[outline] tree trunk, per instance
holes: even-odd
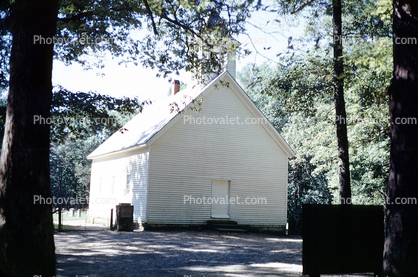
[[[416,0],[394,0],[393,27],[393,49],[394,69],[392,83],[389,89],[389,109],[391,124],[391,135],[390,164],[387,195],[388,199],[386,217],[386,235],[383,255],[384,259],[383,267],[385,276],[417,276],[418,272],[418,214],[417,203],[405,203],[409,201],[418,200],[418,125],[418,4]],[[402,205],[399,201],[406,201]]]
[[[10,76],[8,102],[6,116],[5,133],[0,161],[0,275],[13,276],[32,276],[36,275],[49,276],[55,276],[55,262],[54,233],[52,219],[52,205],[34,203],[37,196],[47,199],[50,195],[49,166],[49,124],[35,124],[34,120],[35,116],[49,117],[52,94],[51,76],[52,66],[53,44],[34,43],[34,38],[41,36],[45,38],[52,38],[56,33],[57,0],[22,0],[12,2],[11,7],[12,37],[12,48],[10,60]]]
[[[341,4],[341,0],[333,0],[333,36],[334,44],[333,48],[334,54],[334,99],[336,114],[337,141],[338,143],[338,168],[339,180],[340,202],[342,204],[351,204],[351,187],[350,182],[349,159],[346,115],[344,95],[344,89],[343,91],[344,81],[343,54],[342,47],[342,22],[341,17],[342,13]]]

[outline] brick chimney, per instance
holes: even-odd
[[[180,81],[178,80],[173,80],[172,85],[172,89],[173,95],[177,94],[179,92],[180,88]]]

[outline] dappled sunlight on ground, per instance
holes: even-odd
[[[237,276],[280,276],[289,277],[302,276],[302,242],[301,237],[280,237],[262,234],[227,234],[210,231],[190,231],[152,232],[146,231],[142,232],[90,231],[72,231],[72,232],[55,233],[55,241],[57,257],[57,277],[70,276],[86,276],[90,277],[107,276],[123,276],[127,277],[148,276],[178,276],[182,277]],[[359,277],[364,275],[354,275]]]
[[[209,231],[137,232],[130,233],[106,231],[100,232],[70,232],[56,233],[55,237],[57,258],[57,276],[137,276],[235,276],[274,275],[280,273],[281,276],[301,276],[301,237],[291,238],[278,238],[270,235],[258,234],[226,234]],[[285,239],[284,244],[279,241]]]

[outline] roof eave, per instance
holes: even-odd
[[[147,143],[143,143],[143,144],[136,145],[126,148],[109,152],[97,155],[92,155],[93,153],[87,156],[87,159],[92,160],[101,158],[118,154],[121,154],[127,152],[139,150],[148,148],[149,146]]]

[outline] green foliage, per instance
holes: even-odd
[[[392,7],[391,0],[348,0],[342,1],[343,27],[343,37],[355,36],[359,38],[369,39],[375,36],[384,37],[391,37],[391,20]],[[306,23],[305,27],[307,32],[305,35],[311,36],[304,39],[310,39],[314,42],[318,37],[322,39],[325,32],[330,37],[332,37],[332,29],[330,20],[332,15],[332,0],[310,0],[306,1],[290,0],[277,0],[276,3],[278,13],[284,15],[290,15],[304,19]],[[324,26],[324,17],[328,17],[328,22]]]
[[[385,13],[388,11],[382,7],[386,5],[386,0],[381,1],[369,0],[351,0],[349,1],[344,1],[343,6],[344,21],[343,22],[344,35],[347,37],[354,36],[358,38],[369,39],[376,37],[391,37],[391,21],[382,16],[378,11],[380,6],[380,11]]]
[[[225,61],[225,52],[238,49],[239,44],[231,38],[244,30],[244,23],[250,12],[250,8],[255,9],[260,7],[260,1],[239,1],[175,0],[171,1],[149,0],[96,0],[59,0],[56,35],[52,38],[34,36],[34,43],[44,44],[54,42],[54,58],[68,64],[79,63],[87,69],[95,67],[102,68],[104,58],[109,54],[122,62],[131,62],[150,68],[157,68],[163,77],[183,69],[204,75],[220,71]],[[34,118],[34,124],[51,124],[51,185],[53,195],[64,197],[86,196],[88,192],[88,164],[85,159],[86,155],[94,149],[105,136],[118,130],[122,125],[121,118],[127,118],[133,113],[140,112],[145,102],[141,103],[136,99],[118,99],[94,93],[71,92],[59,86],[53,93],[53,101],[51,109],[51,118]],[[18,1],[0,1],[0,93],[8,87],[9,58],[12,44],[11,31],[11,18],[13,11],[22,4]],[[6,101],[2,99],[0,113],[0,125],[4,128]]]
[[[7,97],[3,94],[0,98],[0,131],[1,137],[0,141],[2,144],[2,138],[4,133],[6,116],[7,101]]]
[[[393,23],[392,22],[392,17],[393,9],[392,0],[378,0],[377,2],[376,0],[376,5],[377,9],[370,9],[370,13],[373,15],[377,15],[380,16],[381,19],[389,24]]]
[[[51,117],[56,123],[51,130],[51,140],[54,142],[64,142],[68,139],[83,139],[93,134],[98,134],[105,130],[108,132],[113,133],[120,129],[123,125],[121,121],[116,118],[113,114],[116,112],[124,116],[131,116],[142,111],[144,105],[150,103],[147,101],[141,102],[136,98],[131,99],[126,97],[120,98],[115,98],[91,92],[87,93],[80,92],[74,93],[68,91],[61,87],[54,91],[53,98],[53,107],[51,111]]]
[[[152,103],[148,101],[141,102],[136,98],[115,98],[91,92],[86,93],[82,92],[73,93],[61,87],[57,87],[54,91],[50,118],[34,118],[34,124],[51,124],[51,142],[63,143],[69,140],[82,140],[93,135],[97,135],[101,136],[103,132],[109,134],[113,133],[119,130],[126,121],[126,119],[131,117],[142,111],[144,105]],[[0,97],[0,129],[1,141],[3,137],[7,103],[6,96]]]
[[[50,166],[51,192],[52,196],[67,198],[83,198],[87,199],[89,195],[90,181],[91,161],[87,159],[87,156],[103,142],[107,138],[114,133],[113,128],[106,127],[101,131],[86,133],[82,138],[76,138],[71,134],[63,141],[58,141],[51,143],[50,154]],[[128,112],[108,111],[108,114],[113,117],[118,124],[122,126],[134,116],[137,114],[132,111]],[[86,208],[87,204],[83,205],[79,204],[66,203],[61,207]]]
[[[91,161],[87,160],[87,155],[91,153],[95,148],[99,146],[102,141],[96,136],[92,136],[83,140],[72,141],[68,140],[62,144],[56,143],[51,144],[50,160],[51,196],[66,199],[81,199],[79,198],[87,199],[89,194],[90,178]],[[70,200],[68,202],[58,206],[69,208],[86,208],[88,204],[82,205],[80,200],[78,204],[71,203]]]
[[[54,120],[51,125],[50,171],[51,189],[52,196],[68,199],[85,198],[89,195],[91,161],[85,158],[108,137],[122,127],[125,123],[142,110],[147,101],[140,103],[138,99],[120,98],[114,98],[93,93],[72,93],[62,88],[54,91],[53,106],[50,118]],[[5,95],[0,100],[0,131],[3,135],[7,101]],[[60,206],[64,207],[83,208],[88,206],[68,202]]]
[[[330,204],[333,196],[328,186],[326,175],[323,173],[312,176],[315,166],[308,160],[299,160],[295,159],[290,162],[289,172],[288,193],[288,213],[289,215],[302,212],[302,204]]]
[[[238,74],[238,79],[242,87],[247,88],[246,92],[255,104],[273,125],[280,132],[287,120],[287,112],[283,108],[282,104],[278,98],[263,92],[268,89],[266,80],[270,80],[274,75],[274,70],[266,64],[259,66],[252,64],[247,64]]]
[[[338,186],[337,143],[335,135],[335,113],[332,85],[332,71],[333,59],[331,55],[332,43],[331,23],[326,11],[318,6],[327,7],[328,2],[312,1],[313,5],[304,7],[300,2],[288,1],[278,1],[284,5],[283,13],[304,11],[301,15],[308,18],[304,36],[300,39],[292,38],[291,47],[285,53],[281,53],[279,62],[275,67],[250,65],[244,68],[239,77],[243,86],[256,104],[274,122],[283,122],[275,125],[291,146],[297,152],[297,157],[290,161],[289,178],[289,212],[298,211],[301,203],[327,203],[338,199]],[[388,99],[387,90],[390,84],[392,69],[392,58],[390,34],[390,23],[380,11],[387,14],[387,1],[383,0],[376,3],[369,1],[344,1],[343,31],[344,63],[344,86],[347,116],[353,203],[381,204],[387,182],[389,163],[389,127],[387,103]]]
[[[219,72],[222,63],[225,62],[224,55],[227,51],[235,49],[239,46],[231,37],[243,32],[245,19],[250,16],[250,11],[260,8],[260,1],[237,1],[175,0],[171,1],[149,0],[100,0],[96,1],[80,0],[59,0],[57,24],[57,30],[54,41],[55,58],[68,64],[76,62],[81,64],[86,68],[103,67],[103,60],[107,52],[114,57],[118,57],[121,62],[131,62],[151,68],[157,68],[162,76],[166,76],[172,73],[178,73],[182,68],[191,71],[198,69],[204,74],[208,72]],[[7,87],[8,58],[10,54],[11,41],[10,28],[10,16],[14,6],[19,4],[12,1],[3,1],[0,5],[0,62],[1,68],[0,83],[2,90]],[[45,43],[47,38],[34,37],[34,43]]]

